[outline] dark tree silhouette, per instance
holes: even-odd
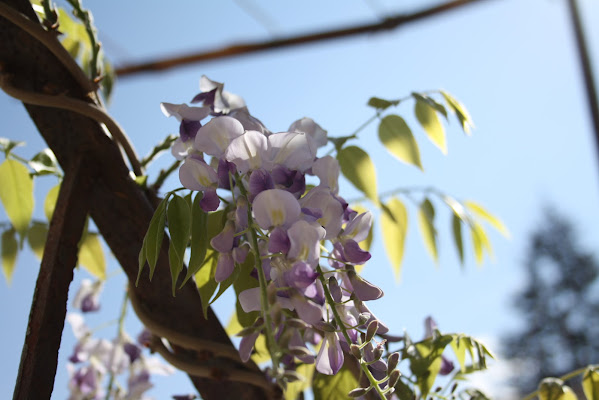
[[[525,266],[527,279],[525,288],[515,297],[515,305],[524,318],[523,330],[512,333],[503,340],[505,355],[511,359],[521,361],[522,368],[514,382],[522,394],[534,391],[544,377],[556,377],[599,360],[599,296],[594,295],[593,287],[599,272],[599,264],[590,252],[581,248],[577,240],[575,231],[570,221],[552,211],[546,211],[543,224],[532,234]]]

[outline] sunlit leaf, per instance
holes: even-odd
[[[85,269],[96,278],[100,280],[106,280],[106,263],[103,250],[99,238],[96,234],[87,233],[82,239],[79,248],[78,262]]]
[[[408,216],[406,207],[397,197],[393,197],[387,204],[382,205],[381,224],[385,247],[388,257],[392,265],[396,278],[399,279],[401,270],[401,265],[404,252],[405,240],[407,235],[408,223]]]
[[[437,233],[434,225],[435,211],[433,206],[429,199],[425,199],[420,206],[418,214],[419,228],[426,248],[429,253],[435,262],[438,262],[437,237]]]
[[[27,239],[30,247],[34,253],[36,257],[40,260],[42,259],[47,236],[48,232],[48,227],[46,224],[34,223],[29,229],[27,233]]]
[[[17,161],[10,159],[6,159],[0,166],[0,199],[5,209],[6,213],[14,228],[21,234],[25,233],[30,223],[33,211],[34,204],[33,191],[33,181],[29,174],[28,170],[24,165]]]
[[[424,94],[413,92],[412,95],[417,101],[421,101],[426,103],[435,110],[441,114],[447,119],[448,117],[447,111],[444,105],[435,100],[434,98]]]
[[[189,207],[188,201],[181,197],[174,195],[167,207],[167,211],[168,225],[170,237],[169,252],[169,259],[172,282],[173,297],[174,296],[178,277],[183,268],[183,264],[185,255],[185,250],[189,241],[191,225],[191,211]]]
[[[584,394],[588,400],[599,400],[599,373],[596,368],[590,367],[584,372],[582,383]]]
[[[538,389],[538,396],[539,400],[562,400],[562,396],[564,393],[563,385],[563,381],[559,379],[555,378],[545,378],[540,382]]]
[[[460,217],[454,212],[452,215],[452,230],[454,241],[459,257],[461,263],[464,264],[464,249],[462,231],[462,221]]]
[[[490,224],[505,237],[509,238],[510,234],[508,230],[501,220],[497,217],[493,215],[487,210],[479,204],[472,201],[465,201],[464,203],[467,208],[473,213]]]
[[[35,170],[37,175],[54,174],[59,174],[58,162],[53,152],[49,149],[45,149],[37,154],[30,160],[29,165],[31,168]]]
[[[12,149],[16,147],[22,146],[26,143],[22,141],[13,141],[7,138],[0,137],[0,150],[4,152],[8,155]]]
[[[284,395],[284,400],[296,400],[301,393],[310,387],[315,369],[315,364],[302,364],[297,367],[296,371],[299,375],[303,377],[303,380],[288,383]]]
[[[316,373],[313,380],[313,386],[314,400],[347,400],[349,392],[359,386],[359,385],[356,379],[348,368],[341,368],[336,375],[327,375]]]
[[[45,199],[44,204],[44,212],[48,222],[50,222],[55,208],[59,193],[60,189],[60,182],[59,184],[51,188],[48,192]]]
[[[214,279],[217,263],[217,255],[218,253],[210,249],[207,252],[207,256],[204,263],[195,275],[195,281],[199,291],[202,305],[203,316],[207,319],[208,317],[207,311],[210,304],[210,299],[216,290],[218,284]]]
[[[456,356],[456,358],[460,366],[461,371],[465,373],[465,369],[466,365],[465,363],[466,347],[466,342],[462,336],[463,335],[455,335],[452,342],[451,341],[451,346]]]
[[[337,155],[341,170],[343,174],[355,187],[361,191],[371,200],[378,205],[378,195],[376,181],[376,172],[375,167],[370,157],[365,151],[358,147],[354,146],[349,146],[342,149]]]
[[[450,94],[444,91],[440,91],[444,98],[447,104],[452,110],[456,115],[465,133],[469,136],[471,130],[474,126],[473,122],[468,112],[464,106]]]
[[[254,352],[251,357],[252,361],[257,364],[260,364],[268,361],[271,359],[270,356],[267,345],[266,338],[265,334],[260,334],[256,340],[254,348]]]
[[[254,263],[254,255],[250,253],[244,262],[240,267],[240,274],[238,279],[233,283],[237,299],[236,304],[236,314],[240,324],[244,327],[247,327],[253,324],[256,320],[259,313],[256,311],[246,313],[241,306],[239,299],[239,294],[245,290],[259,286],[258,280],[251,275]]]
[[[418,167],[423,171],[418,145],[410,129],[404,119],[397,115],[389,115],[381,120],[378,131],[379,138],[389,152],[401,161]]]
[[[471,231],[471,238],[476,261],[480,265],[483,261],[484,251],[486,250],[492,258],[493,253],[492,249],[491,244],[486,233],[480,224],[475,222],[470,225]]]
[[[200,191],[195,198],[191,208],[192,219],[191,228],[191,253],[187,272],[186,276],[181,285],[181,287],[187,282],[189,278],[197,272],[203,263],[205,258],[208,245],[207,230],[207,214],[202,209],[199,204],[202,198],[202,194]]]
[[[420,100],[417,100],[415,104],[415,108],[414,110],[416,117],[432,142],[441,150],[443,154],[447,154],[447,148],[445,131],[443,126],[438,117],[436,110],[430,106],[430,104]]]
[[[18,244],[15,233],[16,233],[14,229],[11,229],[4,231],[1,237],[1,251],[2,267],[4,275],[8,284],[11,284],[12,278],[16,264],[16,262],[18,251]]]

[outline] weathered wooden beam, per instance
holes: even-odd
[[[132,179],[116,144],[105,132],[98,122],[74,112],[25,104],[27,111],[43,137],[56,156],[65,173],[69,173],[76,165],[76,160],[85,153],[83,162],[98,172],[89,192],[89,206],[90,214],[103,237],[130,280],[134,282],[137,275],[138,253],[157,201],[155,195],[143,191]],[[9,21],[0,16],[0,73],[11,74],[11,84],[20,89],[39,93],[63,95],[85,101],[90,101],[85,92],[69,72],[48,49]],[[141,279],[139,287],[135,288],[135,295],[160,324],[187,335],[226,344],[232,346],[230,339],[216,317],[210,309],[207,321],[203,318],[200,297],[194,283],[190,281],[173,297],[171,293],[171,282],[167,252],[168,244],[165,240],[152,283],[145,272]],[[204,399],[260,399],[270,397],[264,390],[250,384],[202,378],[190,377]],[[237,369],[256,372],[257,368],[253,363],[242,365],[230,360],[216,358],[208,361],[216,377],[227,377],[222,371]],[[0,0],[16,9],[35,22],[36,17],[28,0]],[[190,356],[199,357],[195,352],[188,352]]]
[[[77,263],[78,244],[82,236],[88,211],[89,195],[93,181],[80,157],[71,170],[66,173],[63,180],[54,212],[49,228],[42,261],[33,297],[27,330],[13,398],[15,400],[26,400],[49,399],[52,393],[57,366],[57,360],[67,307],[68,288],[73,278],[73,271]]]

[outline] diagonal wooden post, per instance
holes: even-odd
[[[57,367],[57,360],[66,312],[69,285],[73,279],[73,270],[77,263],[78,245],[82,235],[89,207],[89,196],[92,180],[82,161],[82,155],[74,162],[66,173],[62,183],[53,216],[50,224],[42,261],[34,294],[13,399],[18,400],[50,399]]]

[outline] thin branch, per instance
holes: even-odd
[[[232,57],[241,55],[311,43],[369,33],[375,33],[392,30],[404,25],[414,22],[471,4],[482,2],[484,0],[455,0],[434,7],[425,9],[409,14],[400,14],[392,15],[379,22],[352,26],[344,28],[279,39],[249,43],[241,43],[215,50],[184,55],[176,57],[155,60],[134,64],[126,64],[115,69],[116,76],[122,77],[142,72],[159,71],[181,66],[188,64]]]
[[[37,23],[29,19],[25,16],[4,3],[0,2],[0,15],[13,23],[23,30],[27,32],[43,44],[54,54],[70,73],[80,86],[87,92],[95,92],[96,89],[90,80],[83,72],[77,63],[57,39],[55,32],[49,32],[45,30]]]
[[[588,105],[592,120],[597,151],[599,156],[599,101],[597,96],[596,87],[589,54],[588,49],[576,0],[568,0],[568,4],[576,41],[577,48],[583,75]]]
[[[10,75],[6,73],[0,73],[0,88],[12,97],[16,98],[24,103],[41,106],[57,108],[76,112],[104,124],[108,129],[117,143],[123,147],[135,174],[139,176],[143,175],[142,168],[137,155],[127,136],[117,122],[101,108],[94,104],[62,95],[50,95],[37,93],[17,88],[10,83]]]

